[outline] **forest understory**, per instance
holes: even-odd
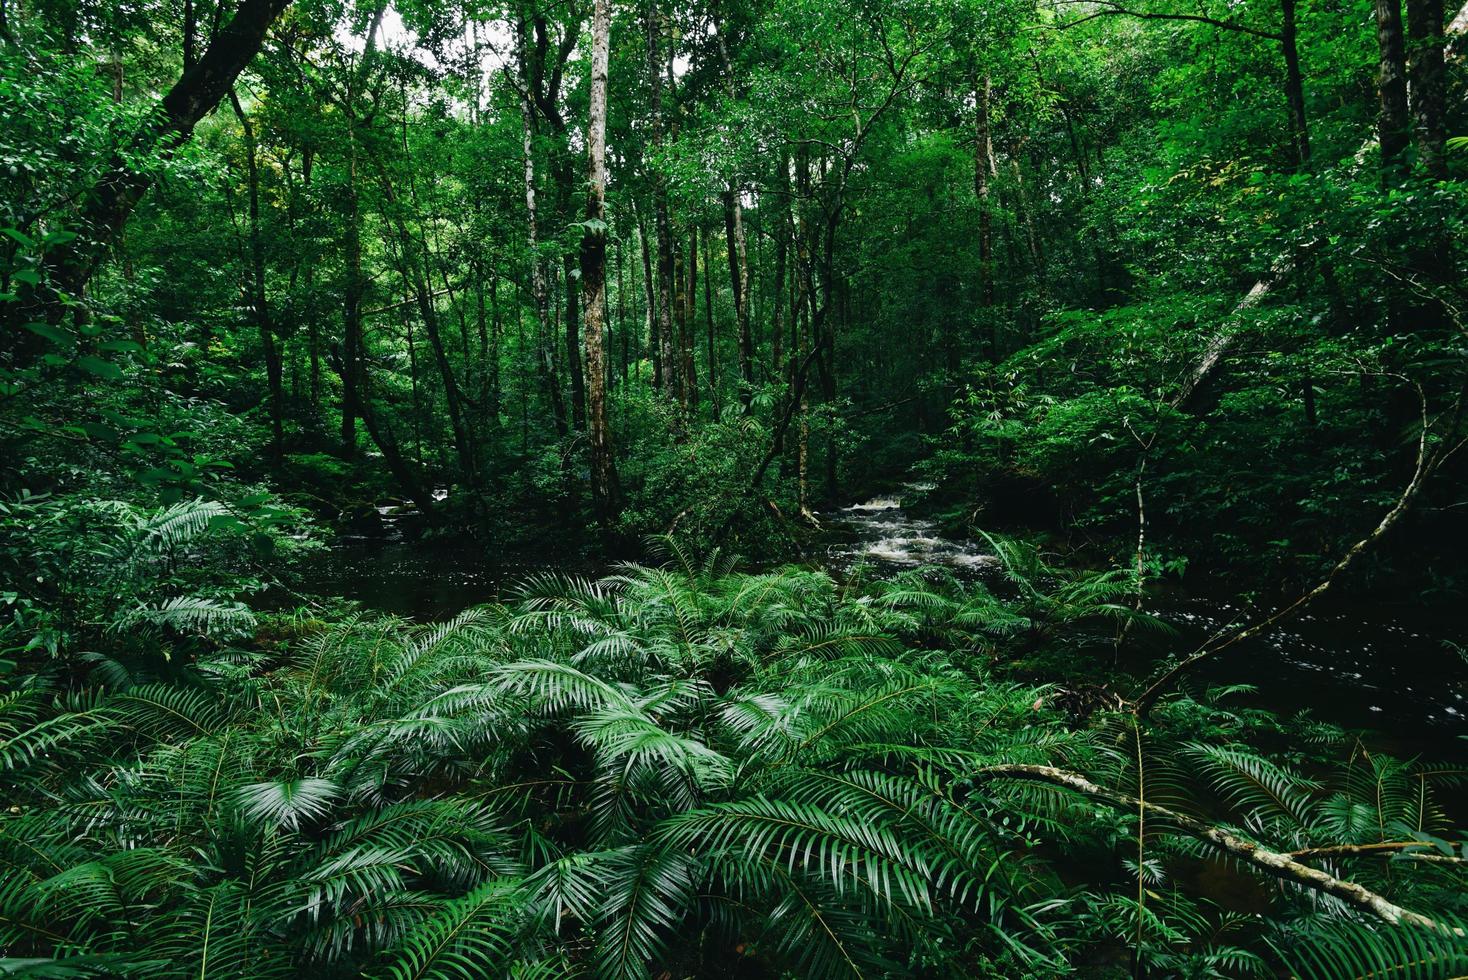
[[[1468,417],[1468,9],[1410,0],[0,0],[0,976],[39,978],[701,978],[1460,978],[1468,974]]]

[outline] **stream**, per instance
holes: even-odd
[[[1259,691],[1232,703],[1257,705],[1285,714],[1308,708],[1317,719],[1380,733],[1381,745],[1403,754],[1422,753],[1440,758],[1468,757],[1468,665],[1462,616],[1427,617],[1416,611],[1358,600],[1347,609],[1319,608],[1199,666],[1192,676],[1196,684],[1253,684]],[[412,517],[394,508],[380,508],[380,524],[368,533],[343,534],[309,569],[312,592],[345,597],[372,608],[415,618],[444,618],[470,605],[497,599],[530,574],[553,568],[592,576],[601,569],[587,560],[546,553],[488,553],[468,537],[418,539],[404,533],[401,524]],[[819,515],[824,531],[806,560],[841,576],[860,565],[877,574],[938,566],[967,581],[995,581],[1002,573],[997,559],[977,544],[943,537],[935,524],[906,512],[902,493],[929,489],[917,484]],[[1249,621],[1250,612],[1228,601],[1186,594],[1149,598],[1149,609],[1175,631],[1138,641],[1140,665],[1170,653],[1190,651],[1224,627]],[[1100,656],[1094,645],[1076,655]]]

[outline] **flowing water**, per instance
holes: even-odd
[[[1306,708],[1323,721],[1384,733],[1396,751],[1468,757],[1468,661],[1464,658],[1465,625],[1461,616],[1428,620],[1421,613],[1367,601],[1355,601],[1349,609],[1319,610],[1294,620],[1199,667],[1193,679],[1199,683],[1256,685],[1252,702],[1286,714]],[[357,534],[345,534],[310,572],[316,594],[345,596],[373,608],[421,618],[445,617],[476,603],[493,600],[530,574],[551,569],[594,575],[599,569],[586,561],[552,553],[487,551],[469,538],[421,539],[403,531],[414,515],[392,507],[379,509],[379,519]],[[876,575],[936,565],[967,581],[995,581],[1001,572],[996,558],[978,544],[945,538],[933,523],[907,512],[903,495],[931,489],[914,483],[896,493],[879,496],[819,516],[825,530],[809,560],[843,576],[861,567]],[[1148,609],[1175,629],[1171,634],[1137,638],[1136,667],[1145,675],[1149,662],[1190,651],[1214,633],[1258,618],[1260,614],[1217,599],[1176,594],[1150,599]],[[1097,656],[1093,647],[1077,656]]]
[[[1320,611],[1295,617],[1254,641],[1237,645],[1216,660],[1200,664],[1192,678],[1197,684],[1252,684],[1260,690],[1246,700],[1288,715],[1306,708],[1318,718],[1348,727],[1378,731],[1400,751],[1459,756],[1468,754],[1468,641],[1461,618],[1424,618],[1421,614],[1359,600],[1348,610]],[[932,565],[945,568],[961,579],[994,580],[1000,571],[997,558],[976,544],[943,538],[933,522],[907,514],[901,493],[876,497],[821,516],[832,537],[820,560],[836,573],[862,566],[881,573]],[[1268,615],[1217,599],[1173,594],[1149,599],[1148,610],[1169,625],[1172,632],[1140,638],[1134,660],[1141,674],[1164,657],[1192,651],[1211,636]],[[905,490],[919,493],[932,488],[910,483]]]
[[[902,493],[872,498],[823,516],[828,535],[833,541],[826,546],[821,563],[834,571],[845,571],[859,565],[886,572],[926,566],[944,567],[966,578],[995,568],[996,559],[972,543],[945,538],[939,533],[935,522],[912,517],[904,510]],[[932,490],[930,485],[908,484],[904,489],[915,492]]]

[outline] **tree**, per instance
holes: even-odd
[[[236,79],[259,51],[272,24],[289,5],[290,0],[240,0],[231,18],[219,28],[200,58],[188,68],[160,100],[156,117],[112,157],[108,168],[86,194],[76,220],[82,234],[71,243],[47,252],[47,266],[51,285],[65,296],[80,297],[96,268],[96,264],[121,231],[133,209],[153,182],[153,174],[138,169],[130,161],[138,158],[171,157],[192,135],[195,127],[232,89]],[[54,321],[61,313],[54,304],[49,315]]]
[[[593,0],[590,83],[587,131],[587,207],[580,256],[584,312],[584,341],[587,364],[587,403],[593,497],[603,528],[609,531],[617,506],[617,483],[606,388],[607,369],[604,333],[608,324],[607,303],[606,247],[608,224],[605,208],[607,175],[606,151],[608,68],[610,40],[610,0]]]

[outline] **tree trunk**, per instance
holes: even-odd
[[[479,479],[474,443],[465,414],[462,394],[444,344],[433,296],[424,267],[417,254],[417,246],[399,211],[392,219],[398,233],[404,274],[416,300],[420,319],[426,332],[444,391],[444,398],[459,464],[466,486],[477,490]],[[384,170],[381,175],[384,186],[385,205],[395,209],[397,204],[392,194],[387,175]]]
[[[650,240],[642,216],[637,215],[639,247],[642,267],[642,283],[644,295],[644,309],[649,353],[652,361],[654,388],[661,391],[664,384],[660,319],[658,311],[657,283],[652,264]]]
[[[276,342],[267,301],[264,251],[260,228],[258,159],[254,128],[232,88],[228,94],[234,112],[241,125],[245,141],[248,193],[249,236],[252,278],[251,297],[265,361],[269,398],[273,461],[279,466],[284,454],[283,419],[282,361]]]
[[[729,275],[736,320],[739,365],[741,378],[740,399],[745,411],[749,410],[753,388],[753,349],[747,296],[749,281],[745,236],[742,221],[742,212],[734,188],[729,188],[722,193]]]
[[[740,399],[746,413],[749,411],[754,381],[753,365],[755,354],[750,323],[749,296],[749,273],[747,257],[747,246],[738,183],[732,181],[723,194],[726,233],[739,351],[739,361],[742,383]],[[714,31],[724,79],[726,93],[732,101],[736,94],[731,60],[725,35],[715,9],[714,18]]]
[[[1308,167],[1310,159],[1310,147],[1303,84],[1296,35],[1296,0],[1281,0],[1281,44],[1286,70],[1285,82],[1286,96],[1289,111],[1293,150],[1297,168],[1303,170]]]
[[[580,322],[581,290],[578,286],[576,275],[577,258],[568,252],[562,258],[565,311],[563,336],[571,394],[571,411],[573,428],[584,431],[586,425],[586,399],[585,380],[580,337]],[[563,201],[569,208],[569,198]]]
[[[360,400],[357,390],[361,375],[362,327],[362,301],[366,286],[362,266],[360,199],[357,184],[357,159],[353,120],[349,117],[348,123],[349,143],[344,239],[345,279],[340,376],[343,388],[340,427],[340,439],[343,459],[355,459],[357,446],[356,421]]]
[[[995,165],[989,121],[989,106],[992,90],[992,80],[985,74],[981,84],[975,83],[976,112],[975,123],[974,186],[979,212],[980,289],[982,305],[987,308],[993,304],[992,212],[990,197]]]
[[[360,68],[351,78],[345,99],[344,113],[347,126],[348,148],[345,237],[345,279],[340,378],[343,386],[340,434],[343,458],[355,459],[357,446],[356,417],[366,398],[360,395],[358,388],[363,379],[362,301],[366,291],[366,282],[362,268],[361,221],[358,170],[357,120],[355,98],[358,84],[364,81],[374,53],[385,5],[379,3],[370,24]]]
[[[704,301],[707,341],[707,371],[712,421],[717,422],[720,416],[720,401],[717,383],[718,379],[712,284],[713,276],[711,271],[713,267],[710,237],[705,235],[703,241],[704,266],[705,272],[703,279]]]
[[[234,85],[235,80],[263,45],[267,32],[291,0],[240,0],[232,19],[215,33],[203,55],[183,73],[162,99],[153,120],[127,147],[114,154],[108,169],[89,191],[78,219],[83,233],[70,244],[49,249],[44,258],[50,284],[57,293],[72,297],[81,296],[99,260],[120,233],[128,216],[154,180],[154,167],[142,173],[130,166],[128,160],[159,155],[167,159],[190,138],[197,122],[214,110]],[[64,308],[55,297],[47,318],[58,320]]]
[[[1410,132],[1403,32],[1400,0],[1375,0],[1374,5],[1379,53],[1378,80],[1379,109],[1378,134],[1383,168],[1389,171],[1395,169],[1399,157],[1407,147]]]
[[[621,351],[619,376],[624,390],[628,379],[630,359],[630,330],[628,326],[626,306],[628,288],[625,250],[627,242],[625,238],[619,238],[616,253],[617,281],[617,314],[616,319]]]
[[[775,258],[772,291],[773,302],[771,306],[771,377],[778,380],[783,372],[783,319],[789,224],[788,194],[783,191],[788,188],[788,162],[783,152],[779,164],[781,172],[777,186],[781,190],[774,231],[775,245]]]
[[[1446,134],[1445,67],[1442,0],[1406,0],[1407,32],[1409,43],[1407,66],[1410,105],[1419,157],[1426,173],[1433,178],[1441,180],[1448,178],[1445,151]]]
[[[552,356],[545,340],[548,317],[548,289],[544,263],[539,253],[533,140],[535,125],[534,108],[529,97],[530,77],[527,34],[523,16],[518,23],[518,45],[521,76],[520,97],[521,107],[524,192],[527,210],[527,247],[529,258],[533,301],[536,313],[536,337],[538,374],[551,404],[556,431],[562,439],[569,433],[565,408],[556,379]]]
[[[669,394],[677,394],[679,375],[674,347],[672,298],[674,267],[671,224],[665,183],[662,176],[653,171],[651,177],[657,256],[657,337],[661,366],[661,385]],[[647,38],[647,68],[649,79],[650,125],[649,146],[655,153],[660,149],[662,138],[662,78],[660,60],[659,21],[656,0],[647,0],[645,23]]]
[[[584,299],[588,431],[591,450],[591,478],[593,499],[604,533],[609,533],[616,508],[617,488],[612,439],[606,401],[606,355],[603,332],[606,324],[606,255],[607,225],[605,217],[607,98],[611,0],[594,0],[592,20],[589,113],[587,132],[588,165],[586,221],[580,247],[581,281]]]
[[[696,413],[699,399],[695,354],[695,337],[697,328],[696,307],[698,269],[698,247],[699,233],[697,224],[691,223],[689,227],[689,245],[683,293],[684,299],[680,338],[684,368],[684,389],[690,413]]]

